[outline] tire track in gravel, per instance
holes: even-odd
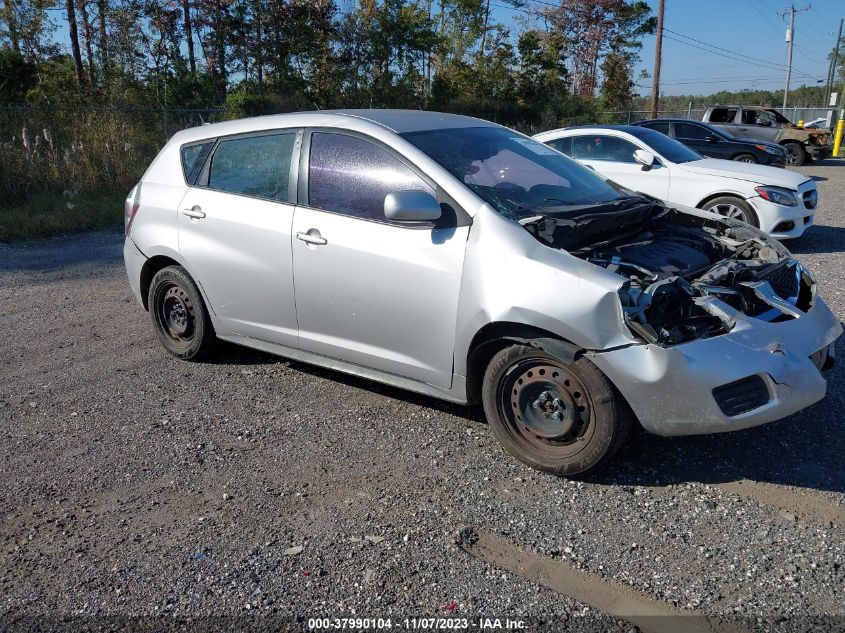
[[[833,523],[840,527],[845,527],[845,507],[837,505],[829,499],[812,492],[798,493],[785,486],[744,479],[740,479],[735,481],[716,484],[712,486],[730,493],[753,500],[761,504],[777,508],[784,512],[789,513],[817,521]]]
[[[565,563],[525,551],[503,538],[488,532],[465,528],[458,537],[457,544],[466,553],[495,567],[507,570],[531,581],[535,582],[614,617],[626,620],[646,633],[733,633],[738,633],[748,630],[732,622],[724,622],[696,611],[679,611],[666,604],[650,599],[625,586],[608,581],[595,574],[579,570]]]

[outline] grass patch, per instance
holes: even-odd
[[[57,235],[121,225],[123,221],[123,202],[127,192],[112,191],[82,192],[71,195],[48,191],[39,193],[20,203],[12,204],[0,200],[0,241],[10,241]]]

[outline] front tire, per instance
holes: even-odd
[[[703,210],[713,212],[726,217],[742,221],[759,229],[759,221],[752,207],[746,201],[741,198],[733,196],[721,196],[709,201],[703,206]]]
[[[633,416],[627,404],[606,376],[588,360],[581,358],[570,365],[535,347],[515,345],[498,352],[491,360],[486,370],[482,387],[482,402],[487,419],[494,434],[506,451],[524,463],[540,471],[565,476],[582,474],[597,468],[609,459],[623,443],[631,427]]]
[[[787,153],[786,161],[787,165],[796,166],[804,165],[807,161],[807,153],[804,147],[801,143],[793,142],[784,143]]]
[[[215,338],[213,327],[197,286],[185,269],[180,266],[167,266],[156,273],[151,282],[148,295],[148,306],[155,330],[165,349],[174,356],[184,360],[197,360],[208,352]]]

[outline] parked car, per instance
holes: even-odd
[[[776,110],[772,108],[756,106],[713,106],[706,109],[701,121],[709,123],[737,137],[777,143],[783,146],[787,152],[787,164],[798,166],[802,165],[809,159],[824,159],[832,154],[831,139],[829,132],[799,128]]]
[[[743,140],[715,127],[705,123],[683,119],[658,119],[637,122],[636,125],[659,131],[675,139],[704,156],[747,163],[754,163],[783,168],[786,164],[786,149],[775,143],[760,142]]]
[[[459,403],[481,402],[493,433],[510,453],[535,468],[559,474],[582,473],[603,463],[620,447],[633,420],[663,436],[718,432],[749,427],[786,416],[823,398],[827,386],[822,372],[833,365],[833,343],[842,332],[838,320],[816,294],[814,278],[779,244],[751,226],[694,209],[671,208],[622,188],[537,141],[497,125],[468,117],[413,111],[372,110],[285,114],[228,122],[180,131],[167,143],[126,199],[124,258],[130,284],[167,352],[190,361],[208,353],[216,338]]]
[[[624,187],[676,204],[699,208],[745,222],[781,239],[799,237],[813,223],[818,200],[817,188],[811,177],[782,169],[704,157],[677,141],[655,130],[638,126],[586,126],[555,130],[538,134],[536,138],[593,169]]]

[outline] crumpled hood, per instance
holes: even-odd
[[[679,168],[694,173],[711,176],[731,178],[761,184],[781,187],[793,190],[797,190],[799,186],[808,180],[806,176],[780,168],[719,159],[706,158],[701,160],[678,164]]]

